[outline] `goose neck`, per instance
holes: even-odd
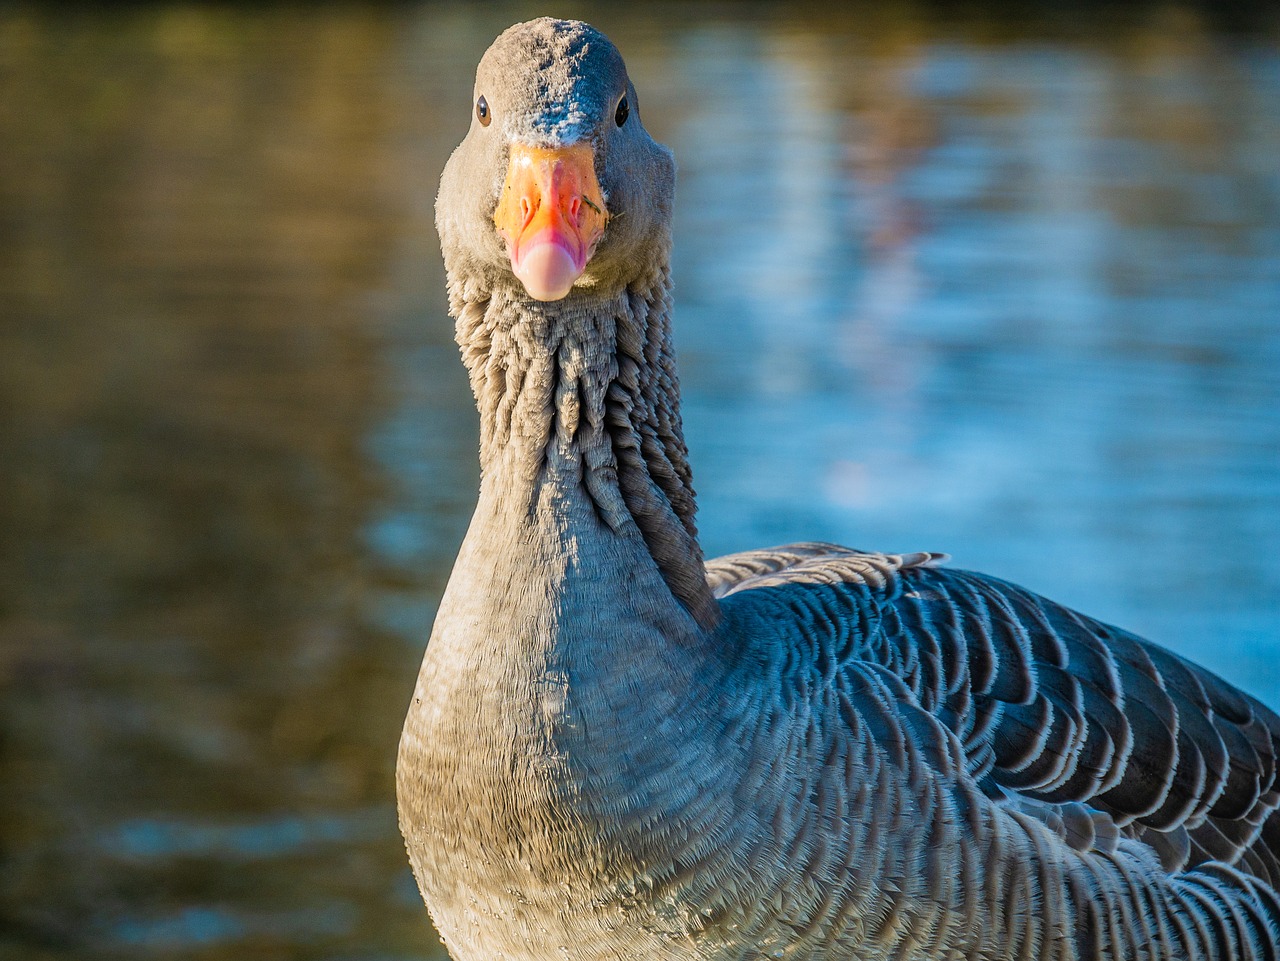
[[[695,525],[696,505],[680,417],[678,384],[671,341],[669,280],[665,271],[650,284],[634,285],[610,297],[577,290],[562,302],[539,303],[503,287],[479,297],[454,296],[457,335],[480,413],[481,499],[502,503],[506,511],[563,518],[576,515],[570,504],[586,505],[573,537],[600,536],[636,541],[657,568],[671,594],[707,630],[717,621],[717,607],[708,587]]]

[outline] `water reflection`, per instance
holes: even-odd
[[[709,379],[689,416],[701,487],[731,495],[704,499],[703,529],[711,550],[811,533],[851,542],[951,549],[959,562],[1009,576],[1173,644],[1274,701],[1280,682],[1272,654],[1280,578],[1256,553],[1276,543],[1279,370],[1280,264],[1275,166],[1258,163],[1280,145],[1275,59],[1260,49],[1236,50],[1170,16],[1168,30],[1111,35],[1106,43],[1060,45],[927,43],[890,57],[810,37],[748,52],[727,32],[714,41],[769,76],[807,116],[764,134],[712,119],[693,139],[714,143],[714,162],[684,173],[681,213],[707,231],[682,252],[707,315],[680,327],[686,370]],[[711,82],[701,66],[690,79],[721,91],[712,116],[738,118],[760,107],[762,96],[749,84]],[[771,198],[753,209],[749,228],[715,244],[743,196]],[[723,72],[723,58],[703,45],[695,62]],[[731,187],[717,186],[723,163],[732,165]]]
[[[473,63],[497,29],[537,11],[518,5],[289,10],[153,6],[124,11],[6,8],[0,15],[0,333],[0,832],[0,955],[28,958],[422,958],[439,956],[406,868],[391,805],[394,743],[427,628],[475,496],[475,417],[452,342],[431,218],[436,175],[465,126]],[[1164,640],[1279,704],[1280,492],[1280,58],[1273,37],[1221,33],[1184,8],[1128,9],[1128,20],[1072,29],[1012,14],[945,20],[891,5],[861,21],[759,6],[736,15],[586,6],[579,11],[616,36],[637,79],[647,125],[676,149],[681,168],[677,232],[678,330],[705,539],[711,553],[813,535],[865,546],[940,549]]]

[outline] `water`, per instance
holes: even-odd
[[[148,5],[123,9],[0,7],[0,958],[420,960],[442,956],[406,868],[391,801],[394,747],[423,643],[475,495],[475,416],[453,343],[431,217],[436,176],[468,122],[473,63],[499,28],[540,11],[521,5],[274,8]],[[1163,5],[1051,19],[1012,5],[946,15],[892,3],[857,17],[811,8],[593,6],[573,7],[614,35],[630,62],[646,124],[678,153],[677,331],[704,540],[710,554],[806,537],[888,549],[936,549],[1163,641],[1280,706],[1280,47],[1259,16]]]

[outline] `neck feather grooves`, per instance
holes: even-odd
[[[709,590],[695,524],[696,505],[679,410],[679,391],[670,333],[669,274],[664,268],[615,297],[537,304],[502,289],[471,298],[462,286],[451,284],[453,312],[457,318],[457,336],[481,415],[481,477],[508,485],[510,497],[526,498],[529,507],[557,487],[580,485],[593,503],[598,521],[620,536],[637,531],[671,591],[704,629],[714,626],[719,610]]]

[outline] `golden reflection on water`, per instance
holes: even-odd
[[[0,28],[4,74],[0,199],[3,216],[3,458],[0,462],[0,679],[5,684],[3,828],[8,856],[0,887],[0,945],[34,958],[68,951],[165,957],[309,956],[337,949],[387,951],[426,944],[422,912],[405,888],[389,788],[400,711],[418,652],[369,620],[366,599],[388,580],[424,592],[447,572],[447,556],[415,569],[390,570],[362,549],[363,530],[387,485],[370,466],[366,439],[388,406],[383,356],[396,323],[430,327],[419,339],[448,342],[428,208],[446,146],[429,134],[440,121],[432,85],[416,83],[402,15],[353,8],[313,14],[169,7],[113,12],[9,12]],[[203,824],[243,826],[247,836],[197,838]],[[316,835],[314,818],[340,825]]]
[[[473,411],[453,346],[431,216],[437,171],[465,128],[473,63],[499,28],[540,11],[515,3],[477,11],[464,5],[258,9],[185,5],[63,9],[19,6],[0,9],[0,833],[0,958],[414,958],[438,952],[409,876],[394,823],[392,769],[397,734],[432,612],[465,525],[475,487]],[[649,11],[579,3],[573,10],[614,34],[637,77],[648,126],[680,151],[682,174],[681,294],[693,319],[735,306],[717,301],[718,261],[753,239],[733,221],[733,158],[717,154],[716,138],[736,130],[765,151],[772,136],[800,145],[822,139],[813,118],[852,117],[835,158],[796,153],[795,162],[859,195],[866,222],[832,227],[803,179],[790,181],[788,236],[813,254],[790,265],[811,270],[843,244],[869,277],[840,341],[865,361],[858,375],[911,403],[923,376],[887,333],[924,274],[913,239],[956,211],[896,189],[946,139],[947,96],[909,80],[948,49],[1026,47],[1031,74],[1058,53],[1107,61],[1114,119],[1216,171],[1219,147],[1260,116],[1248,85],[1203,16],[1174,6],[1143,10],[1095,28],[1036,20],[1017,10],[944,18],[908,3],[845,19],[819,7]],[[1108,202],[1114,218],[1152,230],[1192,218],[1176,185],[1117,183]],[[1234,115],[1155,95],[1203,64]],[[691,329],[688,367],[714,407],[716,348]],[[1228,253],[1251,221],[1276,226],[1275,210],[1245,204],[1219,237]],[[1026,109],[1005,87],[968,109],[996,117]],[[706,439],[707,475],[735,463]],[[789,342],[777,342],[769,377],[785,376]],[[755,364],[726,347],[728,378]],[[1142,258],[1119,281],[1142,287]]]

